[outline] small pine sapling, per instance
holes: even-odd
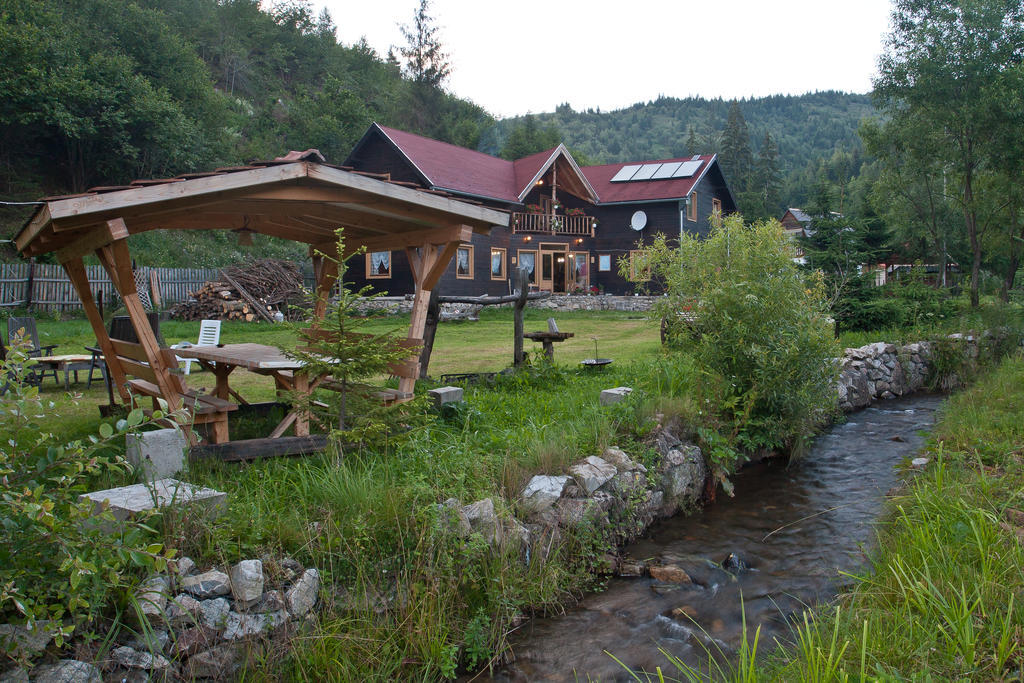
[[[327,302],[327,312],[322,320],[314,320],[310,326],[295,328],[300,343],[295,350],[285,352],[291,357],[303,362],[311,378],[326,376],[321,386],[327,385],[334,391],[318,393],[315,401],[310,395],[293,394],[292,401],[297,407],[308,412],[312,419],[331,431],[333,436],[348,442],[363,443],[392,433],[399,424],[407,424],[416,408],[416,403],[387,408],[379,395],[381,388],[370,385],[368,381],[388,375],[392,366],[411,358],[418,352],[392,330],[376,334],[363,331],[372,318],[365,303],[381,296],[387,292],[372,292],[370,285],[354,291],[345,283],[346,265],[343,259],[318,252],[321,257],[337,266],[338,294]],[[337,235],[337,254],[345,254],[343,231],[339,228]],[[365,253],[364,248],[355,253]]]

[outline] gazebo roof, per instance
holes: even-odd
[[[134,181],[130,186],[96,187],[83,194],[47,198],[14,239],[17,247],[26,257],[57,251],[60,259],[84,255],[116,238],[157,229],[246,230],[317,246],[333,242],[335,228],[344,227],[347,246],[392,249],[422,244],[431,231],[440,230],[449,235],[460,226],[463,240],[472,232],[487,233],[493,225],[507,225],[508,214],[434,192],[420,190],[403,183],[391,182],[388,176],[354,172],[349,169],[327,164],[317,150],[306,150],[272,160],[165,179]],[[111,235],[110,221],[123,220],[126,234]]]

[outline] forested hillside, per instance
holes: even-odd
[[[732,102],[720,99],[662,97],[654,101],[611,112],[575,111],[565,103],[554,112],[532,115],[539,129],[554,125],[567,145],[593,163],[668,158],[701,153],[722,152]],[[862,145],[857,133],[859,120],[875,114],[869,96],[828,91],[795,96],[781,95],[740,100],[737,104],[747,126],[751,153],[756,157],[761,153],[766,134],[770,135],[777,146],[779,184],[776,208],[788,205],[802,206],[812,193],[819,174],[819,160],[831,158],[836,150],[844,150],[858,156]],[[495,153],[503,149],[511,132],[525,121],[524,117],[502,120],[484,137],[483,150]],[[736,177],[728,177],[735,186]]]
[[[122,184],[137,178],[154,178],[277,156],[293,149],[319,148],[330,161],[341,162],[372,120],[474,148],[494,120],[484,109],[443,91],[444,53],[430,54],[429,20],[418,35],[414,21],[409,50],[385,58],[364,44],[338,45],[332,18],[324,12],[316,16],[305,1],[260,4],[259,0],[4,0],[0,16],[0,199],[13,200],[82,191],[92,186]],[[233,244],[210,249],[194,236],[162,236],[158,240],[143,235],[138,260],[190,264],[234,259]],[[0,237],[11,237],[26,217],[26,209],[0,209]],[[260,247],[270,251],[291,247],[264,242]]]

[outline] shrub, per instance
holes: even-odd
[[[79,503],[78,495],[85,492],[89,481],[98,476],[122,471],[127,465],[113,447],[114,440],[128,429],[137,429],[145,419],[141,411],[134,411],[114,428],[105,423],[89,440],[61,444],[55,435],[40,431],[38,419],[52,419],[57,406],[41,397],[38,388],[25,382],[31,361],[15,348],[0,366],[0,377],[7,378],[7,390],[0,398],[0,432],[6,437],[0,448],[0,522],[4,541],[0,545],[0,621],[24,623],[30,627],[42,621],[59,646],[80,625],[91,620],[107,605],[114,592],[130,583],[132,565],[162,570],[167,564],[160,545],[151,542],[152,532],[140,521],[122,524],[116,534],[104,529],[115,520],[109,511],[95,521],[92,502]]]
[[[686,320],[687,332],[678,324],[674,335],[677,341],[685,339],[700,367],[719,388],[716,404],[721,417],[730,428],[729,441],[741,450],[774,449],[800,450],[828,411],[833,409],[838,352],[819,274],[802,272],[793,260],[793,246],[775,220],[744,227],[740,216],[731,216],[714,226],[706,239],[686,234],[678,248],[671,248],[663,235],[657,236],[653,244],[642,251],[636,273],[648,268],[652,276],[665,284],[667,295],[659,300],[654,315],[672,321]],[[624,274],[629,272],[629,263],[619,264]]]

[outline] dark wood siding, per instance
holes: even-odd
[[[378,131],[374,131],[372,135],[346,160],[357,170],[375,173],[391,173],[391,180],[421,184],[422,178],[405,156],[395,149],[393,145]]]

